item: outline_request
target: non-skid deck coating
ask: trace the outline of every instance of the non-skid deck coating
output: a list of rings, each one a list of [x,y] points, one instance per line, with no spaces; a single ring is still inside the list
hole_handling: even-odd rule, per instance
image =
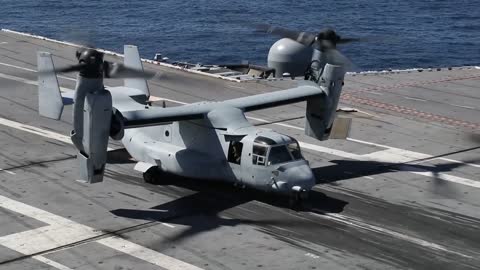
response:
[[[375,117],[355,118],[349,140],[316,141],[303,135],[304,103],[248,113],[250,121],[296,137],[301,143],[304,155],[309,160],[319,182],[312,193],[309,204],[304,211],[290,211],[282,201],[219,184],[180,179],[170,186],[144,185],[140,173],[133,171],[134,163],[126,158],[119,142],[113,142],[104,183],[88,186],[75,182],[78,173],[74,149],[68,136],[71,126],[71,108],[66,108],[61,122],[37,116],[36,50],[52,51],[57,66],[74,63],[75,47],[5,32],[0,33],[0,269],[461,269],[479,269],[480,262],[480,70],[474,67],[388,73],[347,75],[341,107],[353,107]],[[146,63],[145,68],[159,73],[148,83],[156,102],[172,106],[204,100],[222,100],[287,88],[295,85],[295,81],[231,82]],[[75,83],[74,74],[65,74],[58,79],[62,87],[73,90]],[[122,81],[106,80],[106,85],[120,85]]]

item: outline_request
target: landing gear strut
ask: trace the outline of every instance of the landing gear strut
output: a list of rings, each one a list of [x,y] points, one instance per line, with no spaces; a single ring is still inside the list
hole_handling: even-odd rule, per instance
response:
[[[297,189],[293,188],[291,193],[290,196],[289,202],[290,208],[295,209],[303,208],[302,207],[304,202],[308,200],[309,191],[308,191],[304,189]]]

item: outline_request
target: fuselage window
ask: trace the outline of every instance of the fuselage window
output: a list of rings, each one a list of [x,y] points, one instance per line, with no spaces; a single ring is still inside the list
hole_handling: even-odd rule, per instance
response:
[[[268,165],[272,165],[287,162],[292,160],[292,157],[284,144],[280,146],[275,146],[270,149],[268,160]]]
[[[253,161],[252,161],[254,165],[262,165],[264,166],[266,162],[267,147],[262,146],[258,145],[254,145],[252,155]]]
[[[239,164],[241,163],[241,155],[243,147],[243,143],[234,141],[233,140],[230,144],[229,148],[228,157],[228,161],[232,163]]]

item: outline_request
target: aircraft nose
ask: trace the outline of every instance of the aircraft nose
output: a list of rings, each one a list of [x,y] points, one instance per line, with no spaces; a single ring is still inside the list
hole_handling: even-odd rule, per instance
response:
[[[298,186],[302,189],[309,190],[316,184],[316,180],[314,175],[311,169],[308,164],[303,164],[301,165],[289,168],[286,171],[286,178],[288,182],[290,187]]]

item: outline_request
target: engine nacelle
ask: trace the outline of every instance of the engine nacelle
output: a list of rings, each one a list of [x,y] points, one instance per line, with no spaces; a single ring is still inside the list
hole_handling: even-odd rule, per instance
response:
[[[283,76],[284,73],[289,73],[293,77],[299,76],[303,76],[309,65],[311,61],[312,55],[312,48],[303,45],[299,43],[288,38],[283,38],[274,43],[271,47],[269,51],[268,58],[268,68],[275,68],[275,77],[279,78]]]
[[[345,71],[343,67],[335,65],[326,64],[319,80],[319,85],[324,89],[325,95],[313,98],[307,100],[305,128],[305,134],[319,140],[327,140],[331,135],[338,105],[343,85],[344,75],[345,77]],[[340,123],[346,125],[343,129],[344,133],[348,133],[350,122]]]
[[[105,166],[107,159],[107,154],[108,142],[110,134],[110,128],[112,116],[112,98],[110,92],[104,90],[86,94],[86,99],[85,97],[83,120],[83,132],[82,143],[84,151],[80,151],[77,158],[79,162],[80,174],[81,178],[79,181],[90,183],[102,182],[104,173]]]

